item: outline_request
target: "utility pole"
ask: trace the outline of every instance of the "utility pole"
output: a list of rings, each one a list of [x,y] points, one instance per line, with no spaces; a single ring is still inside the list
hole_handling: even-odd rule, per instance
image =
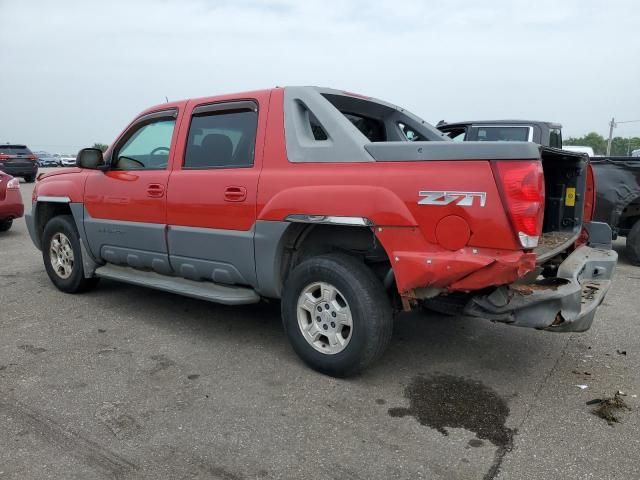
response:
[[[614,116],[612,118],[610,124],[609,136],[607,145],[606,154],[607,157],[610,156],[612,142],[613,130],[616,125]]]
[[[620,121],[616,122],[614,117],[612,117],[610,124],[609,136],[607,146],[606,152],[606,156],[610,156],[613,134],[613,129],[619,125],[617,124],[626,123],[640,123],[640,120],[636,120]]]

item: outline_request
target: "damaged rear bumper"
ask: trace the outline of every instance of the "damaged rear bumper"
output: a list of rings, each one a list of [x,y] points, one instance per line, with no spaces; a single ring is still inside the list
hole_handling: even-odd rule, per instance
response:
[[[558,332],[579,332],[588,330],[592,324],[597,308],[602,302],[610,286],[617,261],[617,253],[613,250],[581,246],[571,253],[558,268],[557,277],[549,278],[530,284],[517,284],[499,287],[489,294],[474,296],[465,307],[464,314],[472,316],[486,318],[519,326],[541,329]]]

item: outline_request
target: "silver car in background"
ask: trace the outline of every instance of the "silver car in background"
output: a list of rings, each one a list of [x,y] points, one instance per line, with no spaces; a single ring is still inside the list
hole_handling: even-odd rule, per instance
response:
[[[33,152],[37,156],[37,160],[40,167],[56,167],[60,166],[60,162],[58,158],[54,156],[54,155],[44,151]]]
[[[60,155],[59,159],[61,166],[66,167],[71,167],[76,166],[76,155],[72,155],[65,154],[61,155]]]

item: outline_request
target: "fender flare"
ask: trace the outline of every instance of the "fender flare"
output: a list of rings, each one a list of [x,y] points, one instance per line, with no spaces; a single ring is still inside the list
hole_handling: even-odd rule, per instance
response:
[[[417,226],[417,222],[404,202],[394,193],[388,189],[378,186],[356,185],[314,185],[288,188],[277,193],[267,201],[258,215],[258,220],[282,221],[292,215],[300,215],[324,217],[356,217],[365,218],[371,221],[372,225],[395,226]],[[362,202],[366,199],[375,199],[370,202]]]
[[[89,278],[93,277],[95,269],[100,265],[89,250],[84,227],[84,204],[72,202],[69,197],[55,196],[38,196],[30,214],[26,215],[26,222],[29,233],[33,242],[38,249],[42,251],[41,239],[40,234],[44,227],[41,223],[40,216],[40,207],[49,204],[62,204],[68,206],[70,212],[74,220],[78,232],[85,278]]]
[[[620,220],[622,216],[623,211],[632,203],[636,200],[640,200],[640,190],[630,190],[625,196],[621,197],[619,202],[617,202],[615,208],[611,212],[610,219],[609,217],[610,224],[613,228],[617,229]]]

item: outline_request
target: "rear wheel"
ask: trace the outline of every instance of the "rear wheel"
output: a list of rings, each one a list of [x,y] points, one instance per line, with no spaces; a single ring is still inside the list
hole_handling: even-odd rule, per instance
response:
[[[29,176],[25,176],[24,179],[26,183],[33,183],[35,181],[36,175],[27,175]]]
[[[363,262],[344,254],[329,254],[308,259],[296,267],[286,281],[282,301],[282,314],[285,331],[296,353],[312,368],[328,375],[343,377],[357,374],[378,358],[387,347],[391,337],[393,320],[391,306],[381,282]]]
[[[626,239],[626,252],[632,264],[636,265],[640,265],[640,220],[637,220],[631,229]]]
[[[67,293],[79,293],[93,288],[98,282],[97,278],[85,278],[79,238],[72,215],[60,215],[52,218],[45,227],[42,240],[42,251],[43,259],[48,276],[58,289]]]
[[[13,223],[13,219],[7,219],[3,220],[0,220],[0,232],[4,232],[9,230],[11,228]]]

